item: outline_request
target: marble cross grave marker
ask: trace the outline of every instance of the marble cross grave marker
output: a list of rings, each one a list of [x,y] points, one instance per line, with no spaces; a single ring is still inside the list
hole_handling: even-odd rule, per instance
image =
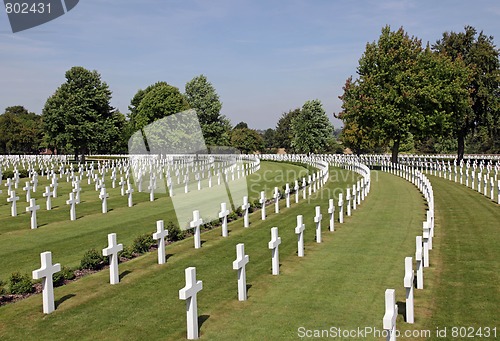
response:
[[[119,283],[118,255],[119,252],[123,250],[123,244],[117,244],[116,233],[109,233],[108,236],[108,247],[102,250],[102,254],[109,257],[110,282],[110,284],[114,285]]]
[[[316,224],[316,241],[317,243],[321,243],[322,241],[321,226],[322,216],[321,212],[321,208],[320,206],[316,206],[315,209],[315,214],[314,221]]]
[[[202,281],[197,280],[196,275],[196,267],[190,267],[185,269],[185,273],[186,283],[185,287],[179,290],[179,299],[186,300],[187,331],[187,339],[191,340],[199,338],[198,325],[197,298],[197,293],[203,289]]]
[[[76,206],[77,200],[76,202],[75,194],[72,192],[70,192],[69,195],[70,199],[66,201],[66,204],[70,205],[70,220],[72,221],[76,220]]]
[[[297,225],[295,228],[295,234],[297,234],[298,238],[298,257],[303,257],[304,255],[304,236],[305,224],[303,224],[303,216],[298,214],[297,219]]]
[[[412,257],[405,257],[405,267],[404,286],[406,289],[406,323],[414,323],[414,277],[413,266],[412,261],[413,261]]]
[[[396,341],[396,320],[398,312],[395,295],[395,289],[386,289],[385,294],[385,314],[383,318],[383,329],[387,331],[387,341]]]
[[[249,256],[245,255],[244,246],[243,242],[236,245],[237,257],[233,264],[233,270],[238,270],[238,301],[247,301],[246,275],[246,265],[249,261]]]
[[[228,209],[227,208],[226,203],[221,203],[221,210],[219,213],[219,218],[222,218],[222,235],[223,237],[227,237],[228,235],[228,227],[227,223],[229,213],[230,213]]]
[[[335,210],[334,199],[329,199],[329,205],[328,210],[329,218],[329,230],[333,233],[335,229],[334,224],[334,216]]]
[[[249,211],[250,205],[248,202],[248,196],[244,196],[243,199],[243,204],[241,207],[243,211],[244,228],[245,227],[249,227]]]
[[[55,310],[54,296],[53,281],[53,274],[61,270],[61,266],[59,263],[55,264],[52,264],[52,253],[49,251],[40,254],[41,260],[41,268],[36,270],[32,271],[32,278],[36,280],[38,279],[42,279],[43,307],[43,313],[49,314]]]
[[[194,230],[194,245],[195,249],[197,249],[201,248],[201,244],[200,227],[203,223],[203,221],[200,217],[199,211],[194,209],[193,214],[193,219],[190,223],[190,227],[195,229]]]
[[[275,275],[279,275],[279,246],[281,243],[281,239],[278,235],[278,228],[274,226],[271,230],[271,240],[268,244],[268,248],[272,250],[272,274]]]
[[[35,198],[31,198],[30,201],[30,206],[26,207],[26,212],[30,212],[31,216],[31,229],[36,229],[37,227],[37,215],[36,211],[40,209],[40,205],[36,205],[36,200]]]
[[[157,232],[153,233],[153,238],[154,240],[158,240],[158,264],[164,264],[166,259],[165,244],[165,239],[168,235],[168,230],[164,230],[164,222],[163,220],[159,220],[156,222],[157,226]]]
[[[46,208],[47,210],[51,210],[52,209],[52,205],[51,201],[52,193],[50,190],[50,186],[46,186],[45,188],[45,192],[41,195],[46,198]]]
[[[18,195],[17,197],[15,191],[16,190],[11,190],[10,193],[10,198],[9,196],[6,200],[11,203],[11,215],[12,217],[16,217],[17,215],[17,202],[19,199]]]

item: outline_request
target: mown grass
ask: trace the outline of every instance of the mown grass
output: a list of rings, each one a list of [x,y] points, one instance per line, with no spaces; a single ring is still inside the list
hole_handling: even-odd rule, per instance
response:
[[[220,228],[202,234],[203,248],[194,251],[192,238],[168,246],[168,263],[162,266],[156,264],[156,254],[149,254],[120,265],[121,283],[114,286],[108,285],[108,273],[104,271],[55,290],[57,310],[48,316],[42,314],[40,295],[0,308],[0,337],[4,339],[45,340],[72,339],[135,340],[154,339],[177,340],[186,338],[185,303],[178,299],[178,290],[184,286],[184,268],[195,265],[204,287],[198,298],[202,338],[213,340],[257,340],[296,339],[298,327],[316,328],[371,326],[381,328],[384,305],[384,290],[389,287],[402,287],[404,256],[414,252],[414,237],[420,230],[424,212],[423,199],[412,185],[391,175],[379,174],[379,181],[373,181],[371,194],[343,225],[336,223],[336,233],[327,232],[326,205],[328,198],[337,194],[358,178],[349,172],[332,169],[340,180],[331,183],[308,201],[303,201],[287,209],[281,201],[281,214],[274,214],[272,208],[268,212],[268,219],[261,221],[259,211],[251,215],[251,228],[243,229],[241,219],[230,224],[229,238],[220,238]],[[231,265],[235,257],[235,244],[245,242],[246,252],[250,257],[247,273],[249,299],[246,303],[237,301],[236,274]],[[271,253],[267,246],[272,226],[278,226],[282,243],[280,248],[281,276],[271,276]],[[294,232],[297,214],[304,214],[306,250],[303,260],[296,256],[297,241]],[[314,243],[313,207],[319,204],[323,207],[323,244]],[[32,262],[32,268],[38,267],[38,255]],[[400,289],[397,299],[402,300],[405,294]],[[60,261],[55,255],[53,261]]]

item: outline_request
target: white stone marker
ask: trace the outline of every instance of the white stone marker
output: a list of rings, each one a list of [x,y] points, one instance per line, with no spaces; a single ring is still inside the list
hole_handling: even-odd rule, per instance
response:
[[[329,217],[329,230],[332,232],[334,232],[335,228],[334,227],[334,214],[335,210],[334,199],[329,199],[329,203],[328,212],[330,216]]]
[[[196,267],[190,267],[185,269],[186,285],[185,287],[179,290],[179,299],[186,300],[187,326],[187,339],[191,340],[199,338],[198,325],[197,300],[197,293],[202,290],[202,282],[196,279]]]
[[[295,180],[294,191],[295,189],[295,203],[298,203],[299,201],[299,187],[300,189],[298,182],[298,180]]]
[[[6,200],[11,203],[11,215],[12,217],[16,217],[17,215],[17,202],[19,199],[18,195],[17,197],[15,191],[16,190],[11,190],[10,193],[10,198],[9,196]]]
[[[150,181],[150,185],[149,183],[148,188],[150,196],[150,201],[153,202],[154,200],[154,191],[155,187]]]
[[[406,289],[406,323],[414,323],[414,273],[413,268],[412,257],[405,257],[405,267],[404,286]]]
[[[424,285],[423,280],[424,280],[423,276],[422,249],[422,237],[417,235],[416,240],[416,252],[415,256],[416,262],[417,282],[417,289],[423,289]]]
[[[125,192],[128,196],[128,207],[132,207],[133,205],[133,194],[134,190],[130,184],[129,182],[127,185],[127,190]]]
[[[494,200],[494,178],[490,178],[490,198],[493,202]]]
[[[52,264],[52,255],[50,251],[40,253],[41,261],[41,268],[36,270],[32,271],[32,278],[36,280],[39,279],[43,279],[42,283],[43,303],[43,313],[49,314],[55,310],[54,296],[53,281],[53,274],[61,270],[61,266],[59,263],[55,264]]]
[[[164,222],[163,220],[159,220],[156,222],[157,226],[157,232],[153,233],[153,238],[154,240],[158,240],[158,264],[164,264],[165,262],[166,257],[165,246],[165,239],[168,235],[168,230],[164,230]]]
[[[25,191],[26,191],[26,202],[29,203],[31,199],[31,193],[32,187],[30,182],[26,182],[25,185],[26,183],[25,187],[21,188]]]
[[[347,188],[346,201],[347,199],[347,216],[351,216],[351,199],[350,188]]]
[[[278,188],[279,187],[275,187],[274,191],[274,195],[275,207],[275,213],[279,213],[279,202],[280,194]]]
[[[125,194],[125,190],[124,185],[125,187],[126,182],[125,182],[123,177],[120,177],[120,182],[117,184],[120,186],[120,190],[121,196],[124,196]]]
[[[339,223],[341,223],[341,225],[344,221],[343,208],[343,193],[339,193],[339,199],[338,203],[339,209]]]
[[[37,227],[37,216],[36,211],[40,209],[40,205],[36,205],[36,200],[35,198],[31,198],[30,201],[30,206],[26,207],[26,212],[31,212],[31,229],[36,229]]]
[[[105,187],[102,187],[100,191],[99,198],[102,202],[102,213],[107,213],[108,209],[107,208],[107,198],[109,198],[109,194],[107,192]]]
[[[249,227],[249,211],[250,205],[248,202],[248,196],[244,196],[243,199],[243,204],[241,207],[243,211],[244,223],[244,227]]]
[[[195,249],[197,249],[201,248],[201,244],[200,227],[203,223],[203,221],[200,217],[199,211],[194,209],[193,214],[193,219],[190,223],[190,227],[195,229],[194,230],[194,245]]]
[[[429,245],[430,233],[430,229],[428,226],[427,221],[423,222],[423,255],[424,267],[429,267],[430,264],[429,259]]]
[[[42,196],[46,198],[46,209],[51,211],[52,207],[51,201],[52,193],[50,190],[50,186],[46,186],[45,188],[45,192],[41,194],[43,195]]]
[[[230,212],[227,210],[226,203],[221,203],[221,210],[219,213],[219,218],[222,218],[222,235],[223,237],[227,237],[228,235],[228,231],[227,218]]]
[[[392,341],[396,341],[396,320],[398,312],[398,309],[396,304],[395,291],[394,289],[386,289],[385,294],[385,314],[383,318],[383,329],[387,331],[387,340]]]
[[[304,176],[302,180],[303,196],[304,201],[306,198],[306,187],[307,185],[305,177]]]
[[[72,190],[75,194],[75,199],[76,197],[77,204],[79,204],[81,200],[81,198],[80,194],[82,190],[80,186],[80,181],[78,180],[74,182],[74,189]]]
[[[322,216],[321,212],[321,208],[320,206],[316,206],[315,209],[315,214],[314,221],[316,224],[316,241],[317,243],[321,243],[322,241],[321,226]]]
[[[11,178],[7,178],[6,183],[4,186],[7,187],[7,195],[10,195],[11,190],[12,192],[12,187],[13,183]]]
[[[70,220],[72,221],[76,220],[76,206],[77,200],[76,202],[75,194],[72,192],[70,192],[69,195],[70,199],[66,201],[66,204],[71,205],[70,208]]]
[[[272,274],[275,275],[279,275],[279,246],[281,243],[281,239],[278,235],[278,228],[274,226],[271,230],[271,240],[268,244],[268,248],[272,250]]]
[[[246,265],[249,261],[249,256],[245,255],[244,246],[243,242],[236,245],[237,258],[233,263],[233,270],[238,270],[238,301],[247,301],[246,276]]]
[[[299,235],[298,236],[298,257],[303,257],[304,255],[304,236],[305,224],[303,224],[303,216],[298,214],[297,219],[297,225],[295,229],[295,234]]]
[[[286,183],[285,191],[286,203],[286,207],[289,208],[290,206],[290,187],[288,183]]]
[[[116,233],[109,233],[108,236],[108,247],[102,250],[102,254],[109,257],[110,282],[110,284],[114,285],[119,283],[118,255],[118,251],[119,252],[123,250],[123,244],[117,244]]]
[[[356,186],[357,185],[353,184],[352,189],[352,196],[353,210],[356,210],[357,208],[357,201]]]
[[[262,205],[261,210],[261,220],[265,220],[266,218],[265,206],[266,202],[265,193],[264,191],[261,191],[261,196],[259,201],[261,204]]]
[[[53,198],[57,198],[57,196],[58,182],[57,177],[54,173],[54,177],[53,175],[52,180],[51,186],[53,189],[52,194],[53,192]]]

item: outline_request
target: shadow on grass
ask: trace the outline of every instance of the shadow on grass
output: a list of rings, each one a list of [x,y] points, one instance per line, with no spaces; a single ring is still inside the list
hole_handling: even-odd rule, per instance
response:
[[[250,296],[248,294],[249,290],[253,287],[252,286],[251,284],[247,284],[246,286],[247,296],[247,300]]]
[[[406,302],[398,301],[397,300],[396,304],[398,308],[398,315],[402,315],[406,323],[407,320],[406,311]]]
[[[120,281],[126,276],[131,273],[133,272],[129,270],[125,270],[127,271],[123,271],[119,276]]]
[[[167,260],[173,256],[175,255],[173,254],[166,254],[166,259],[164,260],[169,261]]]
[[[200,335],[201,328],[204,323],[210,318],[210,315],[200,315],[198,318],[198,331]]]
[[[62,303],[71,298],[77,296],[74,294],[69,294],[67,295],[66,295],[55,301],[55,308],[57,309]]]

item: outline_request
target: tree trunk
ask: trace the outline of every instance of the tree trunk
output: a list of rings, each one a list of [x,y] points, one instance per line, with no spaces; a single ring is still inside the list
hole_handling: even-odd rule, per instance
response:
[[[399,139],[395,139],[392,148],[392,160],[391,158],[392,163],[398,163],[398,155],[400,143]]]
[[[459,132],[458,137],[458,144],[457,161],[458,163],[462,160],[464,156],[465,142],[465,133],[461,132]]]

